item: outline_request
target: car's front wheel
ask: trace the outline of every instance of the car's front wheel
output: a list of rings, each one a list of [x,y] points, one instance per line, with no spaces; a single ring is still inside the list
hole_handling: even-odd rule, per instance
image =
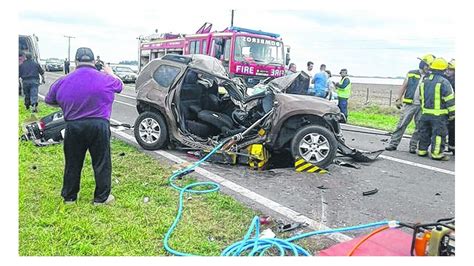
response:
[[[140,114],[136,120],[134,126],[134,132],[135,138],[141,147],[147,150],[155,150],[163,148],[166,144],[168,139],[168,132],[165,120],[160,114],[152,112],[147,111]]]
[[[291,143],[291,150],[294,158],[302,158],[308,162],[323,168],[332,163],[336,156],[337,152],[337,142],[336,138],[332,132],[326,128],[321,126],[310,125],[300,129],[295,135]]]

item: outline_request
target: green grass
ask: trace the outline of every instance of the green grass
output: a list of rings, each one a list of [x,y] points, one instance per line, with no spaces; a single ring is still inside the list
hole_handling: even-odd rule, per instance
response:
[[[162,240],[177,212],[178,192],[168,186],[167,178],[173,170],[134,148],[118,140],[112,140],[111,148],[113,169],[112,178],[112,191],[117,200],[114,205],[95,207],[91,203],[95,184],[89,154],[86,158],[82,174],[80,195],[77,203],[73,205],[64,205],[60,194],[64,163],[62,144],[45,147],[36,147],[30,142],[19,142],[19,254],[23,256],[92,255],[154,256],[159,255],[169,255],[164,251]],[[180,251],[206,255],[218,255],[224,247],[242,238],[255,212],[245,207],[230,197],[217,192],[199,196],[193,195],[185,201],[184,215],[170,241],[170,246]],[[30,118],[30,112],[20,103],[19,123]],[[39,118],[56,110],[40,103]],[[192,181],[188,176],[183,182],[188,183]],[[144,202],[144,197],[149,197],[149,203]]]
[[[393,132],[396,127],[398,123],[400,111],[393,107],[382,107],[374,105],[359,107],[352,107],[349,111],[349,115],[348,124],[362,126],[384,130],[391,132]],[[407,128],[405,134],[413,134],[415,127],[414,122],[412,121]]]

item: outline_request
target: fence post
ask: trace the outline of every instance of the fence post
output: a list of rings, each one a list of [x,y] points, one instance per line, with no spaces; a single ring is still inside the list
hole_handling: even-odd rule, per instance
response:
[[[389,102],[389,106],[391,106],[392,100],[392,90],[390,90],[390,97]]]
[[[369,88],[366,88],[366,103],[368,103],[369,99]]]

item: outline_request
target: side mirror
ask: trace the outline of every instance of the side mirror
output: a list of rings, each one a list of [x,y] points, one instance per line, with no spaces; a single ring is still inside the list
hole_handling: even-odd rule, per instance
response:
[[[286,60],[285,64],[288,65],[289,65],[290,60],[291,58],[290,59],[290,54],[287,53],[286,56]]]

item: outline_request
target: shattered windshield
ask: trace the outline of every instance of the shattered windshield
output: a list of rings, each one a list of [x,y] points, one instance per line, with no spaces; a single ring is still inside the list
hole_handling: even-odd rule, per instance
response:
[[[242,62],[254,62],[264,64],[275,64],[282,65],[284,64],[283,51],[283,46],[281,42],[267,39],[251,37],[247,36],[237,36],[235,42],[235,48],[234,55],[235,61]]]

